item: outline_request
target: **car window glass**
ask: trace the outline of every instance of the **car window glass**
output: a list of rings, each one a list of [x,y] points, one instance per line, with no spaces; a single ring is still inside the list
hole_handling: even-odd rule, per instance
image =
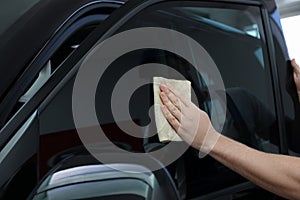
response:
[[[275,141],[269,142],[277,137],[276,131],[272,131],[276,126],[275,120],[276,120],[267,50],[266,46],[263,26],[260,17],[260,11],[259,7],[236,6],[231,6],[227,9],[222,7],[222,5],[214,4],[215,8],[205,6],[174,4],[163,4],[146,9],[140,14],[121,28],[121,31],[133,28],[146,27],[160,27],[167,28],[181,32],[191,37],[204,47],[216,64],[220,72],[224,82],[228,97],[232,100],[228,102],[235,106],[227,106],[227,116],[223,134],[227,135],[257,148],[268,150],[266,143],[269,143],[277,145]],[[106,86],[105,93],[113,88],[107,89],[108,82],[105,82],[105,77],[109,77],[110,85],[130,69],[142,63],[152,62],[156,62],[168,65],[179,71],[187,79],[191,81],[194,90],[199,90],[197,100],[204,98],[201,95],[210,83],[209,77],[205,74],[200,74],[191,68],[193,68],[187,61],[169,52],[165,52],[157,50],[139,50],[120,57],[109,69],[103,79]],[[146,108],[145,104],[139,105],[134,103],[136,112],[131,115],[146,116]],[[210,108],[211,100],[208,98],[199,103],[210,114]],[[147,96],[139,95],[144,97],[143,101],[152,104],[151,93],[149,90]],[[242,125],[235,126],[237,117],[243,118]],[[150,77],[141,71],[140,76]],[[98,88],[101,94],[101,84]],[[165,74],[171,76],[170,71]],[[155,71],[150,74],[155,76]],[[115,78],[111,78],[113,73]],[[248,140],[244,135],[248,135]]]
[[[225,85],[227,96],[227,106],[226,119],[222,134],[254,148],[269,152],[278,152],[278,137],[270,68],[263,26],[259,7],[251,6],[226,6],[219,4],[166,3],[157,5],[144,10],[123,26],[119,32],[135,28],[146,27],[160,27],[175,30],[185,34],[196,40],[207,51],[218,67]],[[157,63],[166,65],[182,74],[186,80],[190,80],[197,97],[192,100],[199,103],[200,108],[206,111],[211,116],[219,116],[223,111],[217,109],[217,113],[211,113],[211,104],[216,99],[210,99],[207,93],[207,85],[212,84],[208,75],[198,73],[192,65],[181,57],[170,52],[157,49],[141,49],[123,55],[106,70],[98,85],[96,97],[98,118],[101,124],[113,123],[114,119],[111,109],[111,95],[118,80],[136,66],[147,63]],[[187,178],[188,197],[190,197],[211,192],[233,184],[242,183],[243,179],[218,163],[208,158],[201,160],[197,157],[197,153],[192,150],[186,153],[185,158]],[[133,94],[128,106],[131,118],[120,117],[120,121],[134,120],[137,124],[144,126],[149,124],[153,103],[153,97],[152,84],[148,84],[137,89]],[[160,72],[151,70],[151,66],[139,71],[138,77],[150,80],[157,74],[165,73],[166,78],[181,79],[170,71]],[[144,139],[144,149],[149,152],[154,145],[159,142],[157,135]],[[154,127],[140,134],[151,135],[158,130]],[[223,102],[214,102],[216,106]],[[196,56],[198,52],[191,52]],[[173,41],[175,46],[177,41]]]

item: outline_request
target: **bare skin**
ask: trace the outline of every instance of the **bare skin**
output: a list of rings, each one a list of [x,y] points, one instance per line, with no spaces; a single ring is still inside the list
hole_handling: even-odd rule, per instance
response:
[[[250,148],[245,145],[220,134],[214,129],[208,116],[205,112],[201,110],[190,101],[185,99],[169,86],[161,85],[160,87],[161,91],[160,95],[163,103],[162,110],[166,118],[176,131],[179,136],[185,141],[190,144],[195,148],[199,150],[204,151],[223,164],[263,188],[278,195],[288,199],[300,199],[300,158],[282,155],[266,153]],[[294,79],[296,86],[300,103],[300,70],[294,59],[292,63],[294,74]]]
[[[297,89],[298,99],[300,103],[300,68],[298,64],[296,62],[294,58],[291,62],[292,68],[293,66],[294,76],[294,81]]]

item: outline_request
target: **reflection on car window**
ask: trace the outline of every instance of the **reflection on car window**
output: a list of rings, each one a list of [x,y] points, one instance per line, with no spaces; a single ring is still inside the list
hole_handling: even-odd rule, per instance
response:
[[[184,17],[193,21],[207,24],[213,27],[215,27],[225,31],[238,33],[242,34],[246,34],[256,38],[260,38],[260,34],[258,28],[257,22],[251,20],[250,15],[245,12],[240,11],[235,9],[226,9],[212,8],[206,9],[208,8],[192,7],[184,7],[176,8],[175,6],[174,11],[177,11],[177,15]]]

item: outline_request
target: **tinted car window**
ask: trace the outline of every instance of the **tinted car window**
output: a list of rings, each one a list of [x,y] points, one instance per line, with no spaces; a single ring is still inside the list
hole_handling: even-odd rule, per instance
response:
[[[250,146],[265,150],[276,151],[277,147],[267,145],[271,139],[275,144],[276,132],[270,129],[276,128],[275,119],[276,121],[269,62],[265,39],[264,31],[260,17],[260,7],[232,6],[225,9],[223,5],[217,4],[213,4],[215,7],[196,4],[182,4],[163,4],[151,7],[144,11],[124,26],[121,30],[143,27],[162,27],[178,31],[187,35],[194,39],[205,48],[216,64],[220,72],[224,82],[227,93],[228,103],[235,106],[229,105],[225,125],[222,132],[232,138],[243,142]],[[205,109],[208,113],[212,114],[210,108],[211,100],[205,96],[205,91],[210,83],[210,78],[205,74],[200,74],[185,60],[169,52],[158,50],[152,50],[146,49],[129,53],[121,57],[107,70],[106,74],[103,78],[104,84],[99,84],[99,91],[101,94],[101,85],[105,85],[105,91],[106,93],[113,89],[114,81],[118,79],[131,68],[138,65],[151,62],[164,64],[179,71],[184,77],[192,82],[192,86],[197,95],[197,100],[201,108]],[[151,106],[153,102],[150,89],[147,96],[144,88],[145,95],[138,95],[143,98],[144,105],[134,105],[136,112],[132,112],[132,118],[139,119],[139,121],[146,121],[139,117],[146,116],[148,108],[144,108],[147,103]],[[145,78],[152,78],[156,72],[148,73],[141,72],[139,76],[145,76]],[[172,77],[171,72],[165,72],[166,76]],[[100,105],[99,110],[106,109]],[[136,92],[141,94],[143,89]],[[108,90],[109,85],[113,86]],[[146,69],[150,72],[152,69]],[[196,54],[196,52],[190,52]]]
[[[223,4],[212,4],[208,6],[199,4],[170,3],[153,6],[145,10],[122,27],[120,31],[143,27],[162,27],[178,31],[187,35],[194,39],[205,48],[216,64],[224,81],[227,95],[227,108],[225,124],[221,133],[254,148],[270,152],[278,152],[278,137],[271,78],[268,56],[260,8],[253,6],[227,6]],[[107,95],[96,96],[96,102],[102,100],[103,104],[97,104],[96,107],[106,113],[111,113],[108,109],[110,104],[104,103],[111,101],[107,97],[113,91],[116,81],[132,68],[145,63],[157,63],[164,64],[180,72],[184,77],[192,82],[192,86],[197,96],[193,101],[199,103],[200,108],[204,109],[209,115],[213,115],[211,108],[212,101],[207,95],[207,86],[212,83],[206,74],[200,74],[183,58],[166,51],[145,49],[129,53],[119,58],[106,72],[98,88],[98,93]],[[187,187],[189,197],[211,192],[243,181],[240,177],[218,163],[208,158],[201,160],[197,158],[197,152],[190,150],[185,155]],[[148,111],[153,104],[152,84],[140,88],[133,94],[129,108],[132,118],[142,126],[150,123]],[[144,139],[144,147],[146,151],[150,151],[154,144],[159,142],[157,136]],[[162,72],[152,72],[150,68],[140,72],[139,76],[149,79]],[[113,120],[112,115],[99,115],[99,121],[104,123]],[[170,72],[164,72],[167,78],[178,78]],[[152,135],[156,127],[144,134]],[[196,56],[198,52],[191,52]],[[217,104],[223,102],[213,102]]]
[[[191,37],[204,47],[216,64],[222,76],[226,88],[227,98],[227,113],[220,110],[215,116],[224,114],[226,118],[225,125],[220,131],[225,135],[258,149],[270,152],[278,152],[278,141],[276,119],[268,53],[262,24],[260,8],[253,6],[231,5],[212,3],[208,5],[200,3],[165,3],[155,5],[144,10],[120,28],[118,32],[134,28],[147,27],[162,27],[178,31]],[[122,140],[126,137],[128,142],[139,146],[141,141],[123,132],[116,124],[132,121],[141,126],[145,126],[150,123],[153,109],[153,84],[147,84],[140,87],[133,93],[126,108],[119,108],[120,115],[118,121],[115,120],[111,110],[111,99],[113,91],[119,79],[130,70],[140,65],[150,63],[157,63],[166,65],[180,73],[184,78],[190,80],[195,94],[193,101],[209,114],[213,115],[211,108],[212,101],[218,101],[210,98],[206,88],[211,84],[210,77],[206,74],[201,74],[185,59],[173,53],[158,49],[142,49],[133,51],[121,56],[110,65],[105,71],[99,82],[95,98],[97,115],[100,124],[106,135],[114,140]],[[190,197],[208,193],[228,187],[246,181],[238,175],[209,157],[199,160],[197,151],[190,149],[183,157],[187,167],[186,172],[188,195]],[[49,137],[57,135],[64,135],[65,143],[69,146],[80,143],[77,136],[72,118],[72,88],[74,80],[72,78],[56,96],[46,104],[40,115],[40,129],[43,137]],[[158,74],[163,74],[167,78],[181,79],[177,75],[168,70],[156,71],[149,67],[137,72],[137,77],[151,81]],[[154,136],[145,138],[143,145],[145,151],[153,151],[153,144],[159,144],[158,136]],[[154,135],[157,131],[155,126],[138,134],[142,135]],[[122,113],[129,108],[130,118]],[[117,97],[121,99],[125,97],[121,94]],[[213,102],[217,105],[224,102]],[[52,138],[53,144],[58,145]],[[191,52],[196,56],[198,52]]]

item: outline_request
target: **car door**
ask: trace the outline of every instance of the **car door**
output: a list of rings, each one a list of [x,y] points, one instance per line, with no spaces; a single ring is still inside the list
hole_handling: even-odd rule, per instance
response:
[[[283,142],[285,131],[279,86],[274,51],[272,34],[281,34],[279,29],[272,33],[271,26],[277,23],[269,15],[276,13],[276,6],[257,1],[253,2],[235,1],[234,3],[225,1],[221,3],[211,2],[183,1],[155,1],[155,4],[149,6],[124,23],[116,33],[137,28],[157,27],[174,30],[184,33],[196,40],[204,47],[217,65],[225,84],[227,96],[227,112],[223,114],[226,120],[224,128],[219,130],[224,134],[249,146],[263,151],[275,153],[283,153],[286,146]],[[191,81],[196,95],[195,102],[200,101],[200,107],[213,116],[222,116],[222,111],[217,114],[212,112],[211,105],[223,104],[217,100],[208,98],[201,92],[206,91],[210,81],[208,74],[198,74],[185,59],[178,57],[172,52],[156,49],[149,45],[147,49],[135,49],[129,53],[123,55],[112,63],[101,78],[95,97],[96,101],[101,103],[94,105],[99,113],[98,118],[101,126],[115,121],[111,99],[120,79],[134,67],[149,63],[157,63],[169,66],[179,72],[187,79]],[[193,150],[189,150],[184,161],[186,168],[186,197],[203,199],[226,198],[255,198],[262,197],[272,199],[273,195],[262,190],[208,157],[201,160]],[[152,84],[143,86],[139,86],[137,90],[133,93],[128,106],[124,109],[129,109],[130,117],[121,114],[126,112],[118,106],[120,121],[128,121],[133,120],[143,127],[150,124],[151,120],[147,114],[153,105]],[[151,76],[158,74],[171,78],[180,78],[165,69],[148,68],[144,70],[138,70],[137,75],[130,79],[144,78],[151,82]],[[144,130],[150,136],[144,144],[145,150],[151,153],[159,148],[164,148],[153,135],[149,128]],[[170,35],[170,39],[176,48],[181,48],[178,41]],[[140,42],[153,39],[140,36],[136,42]],[[190,50],[194,57],[198,54]],[[127,82],[128,86],[135,82]],[[122,91],[127,91],[125,86]]]
[[[225,65],[220,70],[228,88],[234,88],[230,91],[233,96],[236,92],[235,87],[243,87],[247,90],[241,90],[241,98],[232,98],[231,109],[225,116],[233,115],[238,117],[231,116],[231,121],[227,119],[227,126],[242,118],[243,108],[237,107],[235,102],[243,102],[247,103],[247,99],[262,99],[264,108],[267,103],[267,110],[271,111],[266,115],[273,119],[280,118],[282,110],[278,109],[281,100],[277,90],[273,93],[274,86],[278,87],[277,77],[273,75],[276,68],[273,62],[268,61],[274,57],[270,48],[273,44],[270,34],[268,11],[264,4],[257,2],[239,2],[225,1],[221,3],[190,1],[130,1],[118,9],[96,29],[89,36],[57,69],[45,84],[20,110],[7,124],[1,131],[1,141],[3,146],[7,146],[11,138],[33,113],[38,109],[39,136],[43,137],[55,128],[59,132],[61,127],[55,125],[67,119],[73,121],[72,108],[70,100],[63,104],[51,104],[60,93],[64,94],[64,87],[70,92],[74,84],[76,72],[85,57],[95,44],[99,44],[110,36],[132,28],[153,27],[162,27],[183,32],[193,38],[203,38],[201,45],[208,49],[213,58],[217,60],[217,66]],[[206,91],[208,79],[204,74],[199,74],[186,60],[166,51],[152,49],[138,50],[120,57],[110,66],[101,82],[95,98],[99,103],[95,105],[99,120],[101,126],[107,126],[107,131],[117,140],[125,133],[117,127],[110,106],[110,99],[114,86],[123,75],[135,66],[153,62],[171,66],[178,71],[187,79],[191,80],[194,88],[196,88],[196,100],[202,99],[200,107],[212,115],[210,108],[212,101],[200,91]],[[187,191],[183,191],[187,198],[215,199],[220,198],[246,198],[252,195],[269,198],[274,196],[261,190],[218,163],[208,157],[201,160],[197,157],[197,152],[191,150],[184,158],[184,163],[188,166],[201,166],[201,169],[189,168],[183,173],[183,179],[187,187]],[[149,124],[149,118],[148,114],[149,108],[153,105],[151,89],[152,85],[147,84],[134,93],[129,106],[131,119],[126,116],[120,116],[119,121],[126,122],[133,121],[142,126]],[[282,129],[277,127],[281,125],[276,122],[262,128],[269,131],[272,127],[278,128],[279,132],[271,136],[267,134],[261,137],[255,132],[255,139],[248,130],[250,125],[245,122],[239,122],[237,130],[245,129],[244,135],[239,135],[236,131],[232,137],[262,150],[279,153],[278,143],[281,141],[277,134],[282,135]],[[238,22],[233,23],[230,19],[240,18],[237,16],[246,16],[247,20],[243,22],[245,26],[239,26]],[[147,78],[156,72],[151,70],[140,71],[139,76]],[[143,139],[135,139],[131,136],[127,141],[135,140],[138,144],[133,145],[142,145]],[[158,143],[154,135],[150,142],[146,141],[144,145]],[[244,58],[248,62],[246,68],[238,68],[244,64],[240,58]],[[219,44],[231,48],[226,49],[217,48]],[[69,129],[75,130],[75,125],[71,122]],[[58,114],[65,109],[67,115]],[[222,11],[222,15],[218,16],[217,11]],[[147,38],[132,38],[142,40],[147,40]],[[145,130],[141,134],[149,133],[149,130]],[[257,83],[252,85],[255,76]],[[188,66],[189,70],[185,70],[183,66]],[[46,161],[53,154],[47,155]],[[240,77],[231,75],[238,73]],[[50,114],[46,111],[56,111]],[[221,102],[214,102],[215,106]],[[197,35],[198,31],[203,35]],[[193,16],[187,15],[192,12]],[[210,14],[212,19],[208,20]],[[247,77],[244,72],[249,73]],[[242,55],[238,53],[244,51]],[[170,72],[166,71],[166,76]],[[68,83],[72,87],[67,87]],[[122,95],[118,98],[123,99]]]
[[[164,148],[165,144],[159,143],[155,135],[157,131],[151,122],[153,115],[153,96],[151,79],[156,75],[160,75],[171,78],[183,78],[164,68],[152,67],[156,63],[169,66],[179,72],[186,79],[190,80],[195,91],[195,99],[206,112],[222,119],[222,115],[226,117],[225,127],[222,131],[230,137],[262,151],[278,153],[285,147],[281,141],[283,133],[281,99],[278,89],[277,67],[273,61],[272,46],[273,45],[267,8],[262,3],[256,2],[225,2],[219,3],[191,1],[187,2],[177,1],[148,1],[140,7],[145,6],[142,10],[133,11],[129,17],[122,20],[106,32],[103,37],[119,36],[127,30],[154,27],[175,30],[188,35],[199,42],[209,53],[216,63],[224,81],[228,95],[227,108],[226,114],[217,108],[214,114],[211,109],[213,103],[216,107],[223,102],[208,97],[209,75],[197,72],[189,62],[183,58],[160,48],[156,49],[148,43],[147,47],[131,49],[131,44],[141,44],[154,38],[149,36],[139,35],[132,38],[125,46],[129,52],[113,57],[117,58],[107,67],[102,60],[101,54],[95,57],[97,66],[101,64],[103,74],[95,74],[98,79],[95,97],[95,109],[98,122],[107,137],[113,141],[120,141],[127,137],[126,141],[132,144],[137,152],[142,142],[146,153],[152,153]],[[184,160],[169,166],[169,171],[175,171],[173,175],[177,182],[184,182],[185,188],[177,184],[183,198],[215,199],[220,198],[257,198],[261,197],[272,199],[273,195],[259,188],[210,158],[199,159],[196,151],[189,149],[182,157],[178,158]],[[84,99],[89,99],[87,95],[89,90],[95,90],[94,86],[86,88],[80,96],[84,98],[80,103],[84,105],[80,111],[84,120],[89,117],[83,113],[85,109],[92,113],[87,104],[84,104]],[[69,88],[65,87],[59,92],[60,97],[68,91],[70,103],[72,94],[70,90],[76,81],[76,76],[71,76]],[[119,37],[118,43],[103,50],[113,53],[122,48],[124,44]],[[122,127],[130,127],[130,121],[147,128],[126,132]],[[47,118],[54,109],[49,104],[41,115],[41,119]],[[182,48],[174,35],[170,34],[170,41],[177,48]],[[53,125],[44,123],[45,129],[55,126],[57,119],[46,120]],[[147,68],[135,70],[135,76],[128,78],[126,74],[137,68],[143,66]],[[136,91],[130,89],[142,79],[148,84],[136,86]],[[65,108],[68,118],[72,118],[72,107]],[[97,127],[97,123],[93,122],[89,123],[78,128],[90,127]],[[156,44],[165,42],[157,32]],[[85,80],[95,81],[91,73]],[[122,84],[124,88],[118,90],[126,93],[114,93]],[[178,167],[182,161],[185,168],[181,168],[180,173]],[[197,57],[197,53],[188,49],[189,53]],[[56,103],[56,110],[61,110],[61,106]],[[58,96],[53,101],[60,102]],[[90,52],[95,53],[97,47]],[[84,81],[78,85],[86,85]],[[114,109],[113,102],[117,102]],[[143,135],[147,136],[143,142]],[[80,69],[81,62],[77,64]],[[124,105],[122,101],[129,103]]]

